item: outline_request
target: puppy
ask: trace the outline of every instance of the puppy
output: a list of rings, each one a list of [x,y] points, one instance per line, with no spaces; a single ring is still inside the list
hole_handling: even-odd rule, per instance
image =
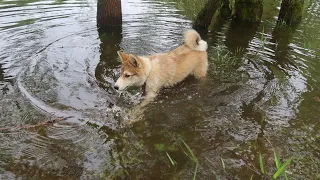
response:
[[[162,87],[170,87],[180,82],[188,76],[191,75],[199,79],[206,76],[208,66],[207,53],[207,42],[201,39],[200,35],[195,30],[191,29],[184,32],[184,44],[169,52],[160,54],[156,54],[148,56],[138,56],[134,54],[128,54],[118,51],[118,54],[122,62],[121,71],[121,75],[113,87],[117,90],[123,90],[129,86],[141,86],[145,84],[146,98],[143,104],[147,104],[154,99]]]

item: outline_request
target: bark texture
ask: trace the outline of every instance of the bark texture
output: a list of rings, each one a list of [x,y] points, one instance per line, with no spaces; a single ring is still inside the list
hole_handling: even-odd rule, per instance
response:
[[[212,18],[216,11],[220,6],[221,2],[221,0],[208,0],[204,7],[200,12],[197,17],[194,24],[194,28],[197,29],[207,29],[209,26],[211,22]]]
[[[304,0],[282,0],[280,12],[278,17],[278,21],[281,22],[285,22],[287,25],[300,23],[300,22],[302,18],[302,14],[304,2]]]
[[[121,4],[121,0],[98,0],[97,5],[97,26],[100,28],[104,28],[112,26],[121,26],[122,24],[122,17]]]
[[[235,16],[237,19],[252,22],[257,22],[261,21],[262,14],[263,10],[263,0],[236,0],[235,3]]]

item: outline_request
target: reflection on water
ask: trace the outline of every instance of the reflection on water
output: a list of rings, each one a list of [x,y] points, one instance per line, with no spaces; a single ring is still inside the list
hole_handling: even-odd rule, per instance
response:
[[[48,126],[42,126],[16,131],[0,131],[0,179],[28,178],[57,179],[189,179],[193,177],[194,165],[187,155],[182,140],[186,142],[194,152],[199,162],[198,179],[217,179],[222,177],[229,179],[250,179],[251,175],[256,179],[262,178],[249,169],[249,165],[259,167],[257,155],[261,152],[268,174],[274,174],[273,150],[284,159],[295,156],[294,166],[290,167],[290,176],[299,179],[314,179],[319,176],[319,100],[320,64],[318,60],[320,55],[319,12],[319,2],[309,1],[306,7],[305,18],[298,27],[276,26],[277,3],[273,1],[266,2],[263,22],[256,24],[218,19],[214,21],[208,33],[201,32],[202,37],[209,43],[209,69],[206,81],[200,82],[191,77],[174,87],[162,91],[155,101],[147,107],[141,116],[142,120],[130,126],[122,126],[127,121],[129,108],[141,101],[141,88],[133,88],[123,92],[117,92],[112,87],[119,74],[120,63],[116,51],[120,50],[143,55],[168,51],[182,44],[182,31],[191,27],[191,21],[186,17],[192,17],[199,5],[198,1],[153,0],[122,0],[123,24],[120,28],[96,29],[96,1],[86,0],[47,1],[31,0],[29,1],[0,1],[0,127],[13,127],[37,124],[61,116],[73,116],[67,120]],[[225,161],[226,169],[222,169],[221,158]],[[168,156],[178,164],[173,167]]]
[[[238,20],[235,19],[231,20],[231,21],[227,31],[226,32],[225,36],[226,36],[225,44],[229,51],[235,53],[238,51],[238,53],[242,53],[242,54],[246,53],[247,48],[249,43],[254,37],[257,32],[260,23],[256,23],[242,22]]]
[[[122,38],[122,27],[116,27],[118,28],[103,29],[99,29],[99,37],[101,41],[100,48],[101,53],[100,58],[100,60],[96,67],[95,72],[95,77],[98,82],[99,82],[100,86],[101,87],[102,87],[107,91],[111,91],[113,84],[113,79],[117,79],[118,73],[115,69],[119,68],[119,63],[118,56],[116,52],[120,50],[120,45]],[[105,86],[104,83],[102,83],[106,81],[108,82]]]
[[[4,81],[4,69],[2,68],[2,64],[0,64],[0,81]]]

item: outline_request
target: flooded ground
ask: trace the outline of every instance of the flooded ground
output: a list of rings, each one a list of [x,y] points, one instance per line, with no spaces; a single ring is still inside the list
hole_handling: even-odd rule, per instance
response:
[[[272,0],[265,2],[264,8],[263,23],[254,24],[232,21],[215,20],[210,28],[209,33],[201,33],[209,46],[209,67],[208,76],[205,82],[200,82],[191,77],[172,88],[163,90],[155,102],[149,105],[139,117],[140,121],[131,126],[121,125],[129,119],[128,110],[140,101],[141,92],[138,87],[122,93],[115,91],[112,86],[119,74],[120,63],[116,53],[118,49],[139,54],[148,54],[170,50],[182,43],[182,33],[184,29],[189,28],[198,4],[194,1],[154,0],[122,0],[123,24],[122,28],[98,31],[96,27],[96,0],[62,0],[50,1],[30,0],[24,1],[0,0],[0,128],[17,127],[39,124],[60,117],[72,117],[54,124],[20,129],[5,129],[0,131],[0,179],[193,179],[196,165],[185,144],[192,150],[199,164],[196,179],[249,179],[253,174],[253,179],[263,179],[260,170],[258,158],[261,152],[268,180],[277,170],[273,159],[275,151],[283,162],[293,156],[295,157],[286,174],[291,179],[320,179],[320,123],[320,60],[320,1],[306,1],[303,22],[297,27],[275,26],[280,4]]]

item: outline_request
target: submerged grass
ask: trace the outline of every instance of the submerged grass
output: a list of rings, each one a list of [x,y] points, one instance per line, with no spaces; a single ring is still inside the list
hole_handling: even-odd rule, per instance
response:
[[[213,61],[214,66],[211,66],[214,68],[212,72],[215,73],[215,77],[219,77],[220,82],[221,81],[236,82],[241,81],[244,77],[242,72],[237,70],[243,65],[244,60],[242,57],[242,55],[245,50],[244,48],[240,47],[236,48],[234,53],[233,51],[233,53],[229,51],[227,47],[224,45],[216,45],[216,46],[212,48],[211,52],[210,52],[214,58]]]
[[[277,170],[278,169],[280,168],[280,160],[277,156],[275,150],[274,153],[274,158]]]
[[[286,169],[290,164],[293,159],[294,156],[293,156],[289,159],[283,164],[282,165],[280,159],[277,155],[275,151],[274,152],[274,158],[275,164],[277,171],[272,175],[273,179],[276,179],[280,177],[284,174],[286,180],[288,179],[288,178],[285,172]],[[259,153],[259,161],[260,169],[262,174],[265,175],[265,169],[263,163],[263,159],[261,153]],[[251,177],[252,179],[252,176]]]
[[[185,142],[185,141],[182,140],[182,141],[184,145],[188,151],[188,153],[184,151],[185,154],[194,162],[196,166],[194,172],[193,180],[197,179],[196,178],[197,173],[198,169],[198,164],[199,166],[198,160],[194,153],[191,149]]]
[[[277,179],[284,176],[286,180],[288,179],[286,172],[287,167],[290,165],[293,160],[293,156],[289,159],[283,163],[282,164],[280,158],[275,151],[273,151],[276,172],[267,172],[264,165],[263,161],[263,157],[261,153],[259,153],[258,158],[260,169],[260,170],[253,165],[249,163],[249,164],[251,168],[250,169],[254,171],[258,175],[268,179]],[[181,148],[181,149],[184,153],[195,165],[195,166],[192,179],[195,180],[197,176],[199,165],[199,161],[192,149],[189,146],[184,140],[181,140],[179,144]],[[176,162],[172,156],[170,156],[170,149],[168,152],[166,146],[164,143],[154,144],[156,150],[165,153],[172,167],[178,168],[177,167],[178,163]],[[223,170],[226,174],[226,166],[225,161],[222,157],[220,158]],[[270,141],[266,137],[266,139],[271,145],[273,147]],[[250,180],[254,179],[253,178],[253,175],[251,175]],[[272,177],[268,177],[268,173],[270,175],[272,175]]]
[[[171,157],[168,153],[167,151],[166,154],[168,158],[169,159],[172,166],[175,166],[176,165],[176,161],[175,160],[174,161],[172,157],[171,159]]]
[[[288,160],[281,166],[279,166],[279,169],[278,167],[276,172],[273,176],[274,179],[277,179],[279,177],[284,173],[285,173],[285,170],[289,164],[290,164],[293,159],[293,156]],[[287,180],[287,177],[286,178]]]
[[[251,175],[250,180],[254,179],[253,178],[253,175]]]
[[[264,29],[264,28],[263,26],[260,38],[261,46],[261,48],[263,48],[266,42],[266,39],[264,35],[265,34]]]
[[[224,171],[226,171],[226,168],[223,158],[221,158],[222,168],[223,166]]]
[[[263,165],[263,161],[261,153],[259,153],[259,159],[260,169],[263,175],[264,174],[265,174],[264,166]]]
[[[187,144],[185,141],[181,140],[183,145],[183,147],[180,143],[180,146],[185,155],[195,164],[195,168],[194,172],[193,179],[194,180],[196,179],[197,171],[198,173],[199,162],[197,158],[192,150]],[[178,163],[172,158],[168,152],[170,152],[170,150],[178,150],[172,147],[175,147],[173,146],[168,146],[163,143],[157,143],[159,144],[154,144],[155,149],[159,152],[161,153],[165,153],[169,161],[172,166],[173,167],[177,167]]]
[[[158,143],[160,144],[155,144],[154,146],[157,151],[162,152],[166,150],[164,149],[166,149],[164,144],[162,143]]]

